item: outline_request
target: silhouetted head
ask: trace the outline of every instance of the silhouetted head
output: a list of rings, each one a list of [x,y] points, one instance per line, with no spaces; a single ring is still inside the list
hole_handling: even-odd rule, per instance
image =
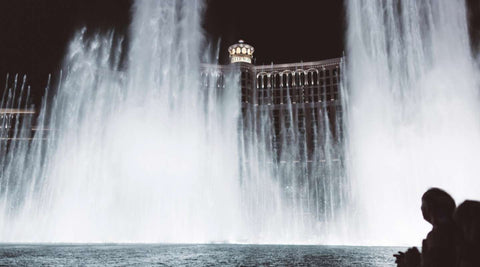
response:
[[[459,228],[461,232],[463,239],[467,241],[470,244],[480,245],[480,202],[476,201],[466,200],[460,205],[459,205],[454,214],[454,219],[456,224]]]
[[[455,210],[455,202],[449,194],[442,190],[438,188],[432,188],[427,190],[422,197],[422,208],[421,206],[423,217],[424,219],[433,225],[438,225],[439,223],[451,221]]]

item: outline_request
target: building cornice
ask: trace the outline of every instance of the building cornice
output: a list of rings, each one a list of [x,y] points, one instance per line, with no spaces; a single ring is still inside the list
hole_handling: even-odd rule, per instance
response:
[[[224,69],[247,68],[252,69],[257,72],[266,71],[270,71],[290,69],[294,70],[297,69],[303,69],[334,66],[338,66],[341,62],[343,58],[339,57],[335,58],[317,61],[306,62],[284,63],[279,64],[261,65],[256,65],[245,63],[239,62],[241,63],[236,63],[223,65],[219,64],[209,64],[205,63],[200,65],[204,69],[213,69],[211,70],[220,69]]]
[[[257,65],[253,66],[255,70],[273,70],[277,69],[296,68],[314,67],[323,66],[337,65],[341,62],[342,58],[340,56],[339,58],[335,58],[318,61],[305,62],[285,63],[280,64],[262,65]]]

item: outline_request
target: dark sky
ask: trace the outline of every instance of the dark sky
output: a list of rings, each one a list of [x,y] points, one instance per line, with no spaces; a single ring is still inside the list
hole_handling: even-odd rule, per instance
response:
[[[50,72],[54,75],[58,73],[68,42],[73,36],[76,30],[84,26],[97,30],[106,30],[112,28],[125,32],[130,20],[130,0],[0,0],[0,83],[4,84],[6,73],[11,73],[27,74],[29,83],[32,87],[33,95],[37,104],[42,95]],[[0,90],[3,91],[3,85]]]
[[[241,6],[237,9],[234,3],[239,1],[221,0],[210,0],[206,16],[206,29],[213,39],[221,38],[224,52],[231,43],[235,43],[240,37],[255,47],[256,51],[255,55],[257,64],[281,63],[318,60],[341,56],[343,51],[344,20],[343,7],[343,0],[302,0],[290,1],[268,0],[249,0],[241,1]]]
[[[294,6],[291,1],[268,0],[243,0],[241,6],[235,5],[239,1],[225,0],[208,0],[204,26],[207,36],[213,41],[222,40],[221,60],[225,63],[226,47],[241,38],[256,47],[257,64],[274,62],[278,63],[314,60],[341,56],[343,49],[343,15],[342,0],[296,0]],[[85,25],[91,30],[106,30],[113,29],[121,33],[126,33],[131,18],[130,7],[132,0],[0,0],[0,80],[2,84],[6,73],[27,73],[37,98],[41,94],[49,73],[58,73],[59,67],[64,55],[66,46],[76,30]]]
[[[345,24],[343,0],[297,0],[293,1],[271,0],[207,0],[207,7],[204,26],[207,35],[212,41],[221,40],[221,61],[226,62],[226,48],[241,38],[256,48],[256,64],[280,63],[317,60],[341,56],[344,48],[343,41]],[[85,25],[92,31],[103,31],[113,29],[122,34],[127,33],[131,14],[130,9],[132,0],[0,0],[0,84],[4,81],[6,72],[28,74],[36,99],[40,98],[49,73],[57,74],[64,55],[66,46],[76,30]],[[467,0],[473,25],[479,25],[480,0]],[[480,36],[480,27],[471,27],[472,34]]]

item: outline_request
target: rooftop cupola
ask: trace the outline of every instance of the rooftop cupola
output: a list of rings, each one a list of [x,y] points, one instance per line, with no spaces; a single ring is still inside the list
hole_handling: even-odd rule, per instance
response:
[[[245,43],[243,40],[239,40],[237,44],[231,45],[228,49],[230,59],[230,63],[233,63],[242,62],[251,64],[253,59],[254,47],[250,45]]]

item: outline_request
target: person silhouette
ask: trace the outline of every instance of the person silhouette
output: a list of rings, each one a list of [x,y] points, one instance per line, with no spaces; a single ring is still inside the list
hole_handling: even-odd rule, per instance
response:
[[[454,267],[456,259],[455,238],[456,229],[453,219],[453,214],[455,210],[455,202],[451,196],[440,188],[431,188],[424,193],[422,197],[422,203],[421,207],[423,218],[432,225],[432,229],[422,243],[422,252],[420,253],[416,247],[408,249],[405,253],[401,252],[395,254],[396,262],[398,267]]]
[[[457,226],[458,231],[456,243],[457,251],[457,267],[471,267],[480,266],[480,202],[471,200],[467,200],[458,206],[454,214],[454,220]]]

